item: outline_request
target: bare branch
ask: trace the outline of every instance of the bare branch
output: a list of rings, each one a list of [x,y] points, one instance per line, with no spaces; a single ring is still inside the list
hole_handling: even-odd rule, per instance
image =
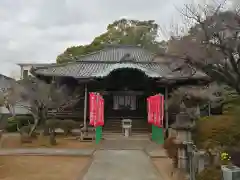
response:
[[[5,106],[13,113],[12,107],[22,107],[28,110],[32,115],[34,119],[34,124],[31,129],[30,134],[33,132],[38,124],[44,121],[49,108],[59,110],[65,110],[63,109],[69,106],[75,104],[80,98],[76,98],[75,94],[69,92],[69,89],[64,85],[56,88],[55,84],[48,84],[42,81],[35,78],[31,78],[27,79],[24,79],[14,83],[11,86],[3,95],[4,99]],[[74,94],[70,96],[69,94]]]
[[[212,6],[200,6],[186,5],[184,9],[180,13],[189,20],[190,25],[194,20],[195,25],[190,28],[188,34],[180,37],[178,36],[172,38],[169,42],[168,50],[166,56],[171,57],[175,56],[178,59],[185,59],[185,62],[195,68],[203,71],[215,80],[220,81],[229,85],[235,89],[240,93],[240,15],[235,11],[223,11],[225,1],[220,4]],[[180,66],[176,69],[182,68]]]

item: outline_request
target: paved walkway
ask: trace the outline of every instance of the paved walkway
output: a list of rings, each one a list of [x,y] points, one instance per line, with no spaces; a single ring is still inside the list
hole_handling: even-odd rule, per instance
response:
[[[163,180],[158,173],[151,161],[149,157],[141,150],[97,150],[94,155],[94,158],[92,163],[86,174],[82,180]]]
[[[148,140],[134,140],[122,139],[118,139],[116,140],[103,140],[99,148],[105,150],[144,150],[151,142]]]

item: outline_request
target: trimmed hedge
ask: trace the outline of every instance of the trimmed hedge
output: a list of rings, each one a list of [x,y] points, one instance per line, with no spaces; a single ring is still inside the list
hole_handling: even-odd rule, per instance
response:
[[[240,140],[240,96],[230,99],[230,101],[226,104],[225,104],[223,109],[224,111],[223,115],[219,115],[201,118],[196,122],[196,128],[194,133],[193,134],[193,139],[198,147],[199,148],[205,148],[203,149],[213,148],[217,146],[232,147],[240,147],[239,138]]]
[[[202,148],[206,149],[211,148],[218,146],[235,146],[239,144],[240,134],[240,130],[239,132],[240,127],[240,123],[234,116],[228,115],[221,115],[217,116],[212,116],[203,118],[197,121],[195,131],[193,135],[194,142],[195,142],[198,148]]]
[[[33,123],[33,118],[32,116],[28,116],[18,115],[20,116],[12,117],[8,118],[8,122],[6,130],[9,132],[17,132],[17,126],[18,124],[19,128],[21,127],[29,124],[30,123],[28,122]]]
[[[221,115],[206,117],[199,119],[196,124],[196,128],[194,134],[193,133],[193,138],[198,148],[205,148],[203,149],[212,148],[217,146],[232,147],[240,147],[239,141],[240,137],[240,108],[235,106],[233,111],[229,111],[223,115]]]

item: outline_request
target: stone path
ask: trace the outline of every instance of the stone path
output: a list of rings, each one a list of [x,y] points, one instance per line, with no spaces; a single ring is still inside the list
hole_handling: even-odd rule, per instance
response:
[[[99,148],[101,149],[108,150],[140,150],[144,150],[151,142],[148,140],[134,140],[122,139],[118,139],[116,140],[106,140],[102,141],[102,142]]]
[[[94,158],[92,163],[86,174],[83,178],[83,180],[163,180],[147,155],[141,150],[97,150],[94,154]]]

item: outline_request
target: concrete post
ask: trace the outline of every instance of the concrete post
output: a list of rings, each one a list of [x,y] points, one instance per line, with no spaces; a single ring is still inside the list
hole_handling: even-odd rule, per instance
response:
[[[85,84],[84,95],[84,128],[86,131],[87,127],[87,107],[88,95],[87,84]]]
[[[198,159],[197,157],[198,161],[198,173],[202,172],[205,168],[205,151],[199,151],[197,155],[198,155]]]

